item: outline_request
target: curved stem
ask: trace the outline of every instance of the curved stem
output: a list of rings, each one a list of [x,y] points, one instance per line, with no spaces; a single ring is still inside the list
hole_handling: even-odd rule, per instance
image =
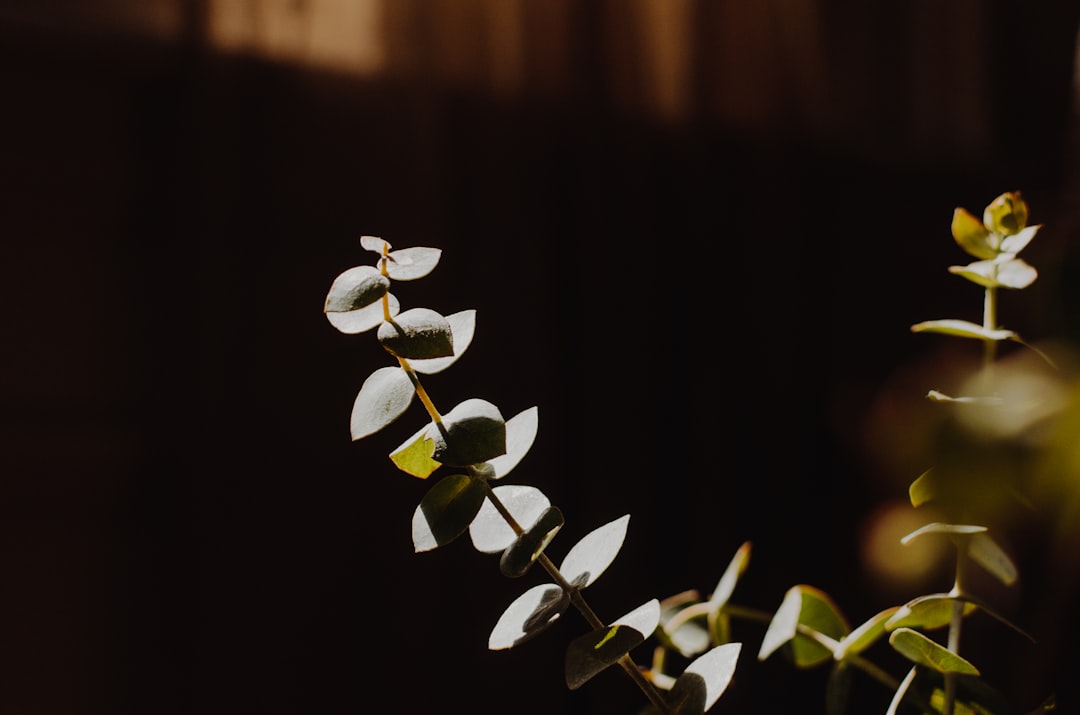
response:
[[[579,588],[569,583],[546,554],[542,553],[535,560],[549,575],[564,592],[568,594],[571,602],[594,631],[608,627],[596,614],[585,600]],[[628,652],[617,661],[619,665],[635,683],[652,704],[662,713],[666,714],[670,712],[669,707],[656,687],[642,672]],[[524,530],[505,506],[494,493],[487,481],[482,480],[487,487],[487,498],[515,533],[520,536]]]
[[[443,428],[442,417],[436,408],[420,382],[419,377],[405,358],[398,357],[399,364],[405,372],[413,384],[417,395],[434,423],[442,430]]]

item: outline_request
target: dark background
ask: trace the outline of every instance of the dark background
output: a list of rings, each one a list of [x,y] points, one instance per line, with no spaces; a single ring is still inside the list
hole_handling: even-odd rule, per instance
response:
[[[370,335],[344,336],[326,323],[321,306],[333,277],[374,257],[358,247],[362,233],[445,251],[431,277],[393,289],[405,307],[478,311],[477,336],[466,358],[425,384],[443,411],[469,396],[492,400],[507,417],[536,404],[542,416],[537,444],[512,479],[540,487],[567,516],[554,555],[608,520],[632,514],[624,552],[587,597],[609,621],[647,601],[694,587],[708,594],[740,543],[753,542],[753,559],[735,600],[770,612],[793,583],[810,583],[832,594],[853,623],[950,580],[886,586],[860,566],[859,540],[879,505],[905,500],[907,483],[926,467],[917,451],[884,458],[870,445],[884,394],[919,416],[943,343],[907,330],[921,319],[981,316],[981,294],[945,270],[963,260],[947,230],[955,205],[977,212],[1001,191],[1022,190],[1043,230],[1024,256],[1041,271],[1032,289],[1003,298],[1001,322],[1025,335],[1080,339],[1075,281],[1080,211],[1074,65],[1080,5],[1073,3],[764,3],[749,11],[734,3],[684,2],[683,80],[674,94],[649,71],[650,3],[515,3],[523,61],[504,74],[479,27],[497,5],[473,0],[386,6],[388,71],[359,73],[252,43],[237,51],[215,40],[215,2],[132,3],[6,3],[0,14],[5,323],[0,484],[0,713],[7,715],[178,715],[394,712],[637,712],[643,696],[615,669],[572,693],[562,683],[563,647],[585,627],[573,612],[542,638],[505,654],[486,651],[487,636],[502,609],[539,576],[511,583],[463,540],[431,554],[413,555],[408,524],[426,485],[395,471],[385,456],[425,420],[418,407],[385,432],[353,444],[348,416],[362,379],[387,360]],[[1053,526],[1044,521],[1013,543],[1030,554],[1019,589],[1000,603],[1042,643],[1034,647],[987,620],[970,627],[966,650],[1023,710],[1056,690],[1063,712],[1077,712],[1075,637],[1075,562],[1044,559]],[[797,672],[778,659],[754,663],[763,628],[738,624],[745,660],[714,712],[820,712],[825,671]],[[299,21],[347,3],[245,3],[268,34],[274,12]],[[856,680],[862,711],[884,712],[891,694],[872,681]],[[897,675],[904,667],[886,650],[874,654]],[[910,425],[889,423],[898,443]]]

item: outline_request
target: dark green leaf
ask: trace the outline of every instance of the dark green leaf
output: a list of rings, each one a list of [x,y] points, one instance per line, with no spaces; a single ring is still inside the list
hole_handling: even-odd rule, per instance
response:
[[[466,466],[486,461],[506,453],[506,425],[499,410],[492,403],[472,397],[457,405],[442,418],[444,431],[434,428],[431,434],[435,442],[433,458],[443,464],[451,466]]]
[[[519,597],[504,611],[490,635],[488,644],[489,650],[502,650],[511,648],[529,640],[545,630],[559,618],[567,609],[570,603],[569,596],[559,587],[553,584],[542,584],[533,587]]]
[[[503,553],[500,559],[500,573],[509,578],[516,578],[524,575],[560,529],[565,521],[558,507],[550,506],[540,515],[539,519],[511,544]]]
[[[631,650],[642,643],[655,629],[659,621],[660,610],[658,601],[654,599],[622,617],[607,627],[592,631],[573,640],[568,647],[565,660],[565,678],[568,689],[575,690],[608,667],[617,662]]]
[[[921,633],[909,628],[898,628],[892,632],[889,638],[889,642],[896,651],[916,664],[933,669],[942,673],[950,672],[978,676],[979,672],[976,667],[965,659],[942,646]]]
[[[413,543],[416,552],[428,551],[451,542],[464,532],[480,510],[487,492],[483,483],[467,475],[457,474],[444,477],[429,490],[414,513],[412,524]]]
[[[415,308],[401,313],[391,321],[383,322],[378,329],[377,338],[384,348],[396,356],[411,360],[419,360],[441,358],[455,355],[450,324],[447,319],[435,311],[425,308]]]
[[[383,307],[380,301],[360,309],[346,312],[330,312],[325,314],[329,322],[339,331],[346,334],[357,334],[366,332],[381,325],[385,318]],[[389,292],[386,296],[390,316],[394,318],[400,311],[400,304],[397,298]]]
[[[452,356],[411,361],[411,366],[418,374],[435,374],[444,370],[457,361],[465,352],[471,343],[474,336],[476,311],[471,309],[451,314],[445,318],[450,326],[454,350]]]
[[[325,300],[324,309],[325,313],[354,311],[368,306],[380,300],[389,290],[390,281],[372,266],[358,266],[342,272],[333,282]]]

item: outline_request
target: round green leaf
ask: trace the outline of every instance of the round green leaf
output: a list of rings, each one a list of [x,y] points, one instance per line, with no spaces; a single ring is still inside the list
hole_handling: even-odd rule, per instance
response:
[[[653,599],[627,614],[607,627],[592,631],[573,640],[568,647],[565,660],[565,678],[568,689],[575,690],[599,673],[616,662],[641,643],[654,631],[659,621],[660,610],[658,601]]]
[[[429,490],[415,511],[412,522],[412,532],[415,551],[420,552],[431,550],[451,542],[466,530],[484,503],[486,488],[481,482],[463,474],[446,476]]]
[[[413,247],[390,252],[387,257],[386,271],[391,279],[397,281],[407,281],[421,278],[429,274],[435,268],[441,257],[441,249],[425,247]]]
[[[951,622],[955,603],[964,602],[963,615],[967,616],[976,610],[976,605],[967,598],[947,593],[939,593],[921,596],[913,599],[896,609],[884,624],[885,630],[892,631],[901,628],[918,628],[924,630],[934,630],[947,626]]]
[[[917,665],[921,665],[943,673],[951,672],[968,675],[979,676],[979,670],[965,659],[949,650],[917,631],[907,628],[899,628],[890,635],[889,642],[896,651]]]
[[[463,401],[442,417],[443,430],[432,424],[429,434],[434,438],[435,447],[432,457],[440,463],[451,466],[466,466],[481,463],[506,453],[506,425],[499,410],[492,403],[476,398]]]
[[[459,359],[470,345],[474,335],[476,310],[469,309],[452,314],[446,317],[450,326],[453,349],[453,354],[449,356],[411,361],[411,366],[417,373],[426,374],[435,374],[444,370]]]
[[[356,441],[377,432],[397,419],[408,408],[415,394],[415,387],[407,374],[399,367],[385,367],[377,370],[365,380],[354,402],[350,424],[352,440]]]
[[[989,232],[982,222],[963,208],[955,208],[951,228],[954,239],[961,248],[971,255],[981,259],[993,259],[998,252],[995,246],[991,245],[991,237]]]
[[[411,360],[442,358],[454,355],[454,350],[450,325],[447,319],[435,311],[425,308],[415,308],[401,313],[390,321],[382,322],[377,333],[378,340],[386,350],[399,357]]]
[[[977,533],[972,536],[968,543],[968,556],[974,561],[980,565],[1006,585],[1012,585],[1018,579],[1018,571],[1014,563],[999,545],[987,533]]]
[[[366,332],[381,325],[385,317],[381,302],[376,302],[361,309],[345,312],[329,312],[325,314],[331,325],[341,332],[347,334],[357,334]],[[390,317],[396,316],[400,311],[400,304],[397,298],[389,292],[386,296]]]
[[[470,526],[470,534],[474,548],[483,553],[498,553],[509,547],[517,537],[502,515],[489,501],[485,501],[475,519]],[[550,505],[549,500],[545,494],[535,487],[524,485],[501,485],[491,491],[524,530],[531,528]]]
[[[502,650],[511,648],[529,640],[545,630],[558,619],[567,609],[570,603],[569,597],[564,590],[553,584],[541,584],[531,588],[516,599],[502,614],[489,636],[488,646],[490,650]]]
[[[372,266],[358,266],[344,271],[333,281],[325,301],[324,312],[347,312],[363,308],[377,301],[389,291],[390,281]]]

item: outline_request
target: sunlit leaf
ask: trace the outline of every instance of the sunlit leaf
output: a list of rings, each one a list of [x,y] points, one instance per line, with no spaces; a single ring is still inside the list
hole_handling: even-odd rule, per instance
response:
[[[361,247],[366,250],[374,252],[383,256],[384,250],[388,252],[391,248],[391,244],[382,238],[368,235],[362,235],[360,239]]]
[[[516,534],[490,501],[485,501],[475,519],[470,526],[470,534],[474,547],[482,553],[498,553],[510,546],[516,538]],[[525,485],[503,485],[493,488],[493,493],[524,530],[530,528],[550,505],[548,497],[537,488]]]
[[[426,247],[412,247],[388,253],[386,268],[387,273],[392,280],[399,281],[407,281],[421,278],[429,274],[435,268],[439,261],[442,253],[441,249]]]
[[[575,690],[599,673],[616,662],[651,635],[659,622],[660,610],[658,601],[653,599],[617,620],[607,627],[589,632],[573,640],[568,647],[565,660],[565,678],[568,689]]]
[[[446,545],[465,532],[483,504],[486,494],[486,489],[482,482],[462,473],[445,477],[435,484],[424,497],[414,513],[412,524],[412,532],[415,551],[422,552]]]
[[[711,611],[717,611],[723,608],[731,597],[739,579],[748,568],[751,548],[751,542],[747,541],[740,546],[729,563],[712,593],[709,600],[709,607]]]
[[[385,367],[376,370],[364,382],[354,402],[350,424],[352,440],[359,440],[384,428],[402,415],[411,403],[415,394],[415,387],[407,374],[400,367]]]
[[[434,448],[434,442],[428,434],[427,427],[420,430],[389,455],[392,462],[401,470],[412,476],[422,479],[426,479],[442,465],[431,458]]]
[[[999,288],[1022,289],[1034,282],[1038,275],[1036,269],[1019,258],[1013,258],[1004,261],[998,260],[979,261],[963,266],[949,266],[949,272],[958,275],[984,287]]]
[[[1006,235],[1016,234],[1026,226],[1028,217],[1028,205],[1019,192],[1014,191],[1000,194],[984,209],[983,222],[987,228],[999,234]]]
[[[372,266],[365,265],[351,268],[343,272],[333,281],[324,303],[324,312],[347,312],[361,309],[378,301],[389,291],[390,281]]]
[[[985,225],[977,218],[963,208],[955,208],[951,228],[953,237],[958,245],[969,254],[981,259],[993,259],[999,251],[990,244],[991,236]]]
[[[900,607],[891,607],[877,613],[841,639],[839,646],[833,655],[836,660],[842,660],[851,655],[859,654],[868,648],[886,633],[885,623],[898,611]]]
[[[893,631],[889,638],[889,642],[896,651],[916,664],[931,668],[942,673],[953,672],[963,674],[978,676],[979,672],[977,668],[965,659],[942,646],[921,633],[909,628],[900,628]]]
[[[457,361],[465,352],[471,343],[474,336],[476,311],[473,309],[461,311],[445,317],[449,324],[452,338],[453,354],[449,356],[426,359],[417,359],[410,362],[411,367],[418,373],[425,374],[435,374],[444,370]]]
[[[994,341],[1014,340],[1018,337],[1015,332],[1008,330],[990,330],[972,322],[956,319],[943,319],[941,320],[925,321],[911,326],[911,331],[917,333],[937,333],[975,339]]]
[[[557,620],[567,609],[570,603],[569,596],[559,586],[552,584],[541,584],[531,588],[519,597],[504,611],[490,634],[488,644],[489,650],[502,650],[511,648],[527,641],[545,630]]]
[[[914,539],[927,534],[946,534],[952,536],[967,536],[988,531],[986,527],[975,525],[962,525],[933,522],[925,525],[901,538],[901,543],[905,544],[909,543]]]
[[[967,616],[974,612],[977,607],[969,598],[947,593],[937,593],[916,597],[898,608],[884,623],[885,630],[890,631],[903,627],[934,631],[950,624],[956,603],[964,603],[962,615]]]
[[[493,469],[492,479],[501,479],[512,471],[529,451],[535,440],[538,428],[538,408],[534,406],[519,413],[506,422],[506,453],[489,461]]]
[[[528,528],[504,550],[500,558],[500,573],[509,578],[517,578],[523,576],[542,553],[564,524],[564,517],[558,507],[548,506],[533,525]]]
[[[799,617],[799,625],[807,627],[838,642],[850,632],[850,627],[831,598],[821,590],[807,585],[796,586],[801,592],[801,607]],[[794,664],[801,668],[810,668],[830,660],[833,656],[833,651],[812,638],[802,634],[797,634],[791,642],[791,654]]]
[[[433,459],[449,466],[466,466],[483,462],[506,453],[506,432],[505,423],[497,407],[489,402],[476,398],[471,398],[460,403],[442,417],[443,430],[435,429],[429,431],[435,442]]]
[[[1002,240],[1001,247],[1002,252],[1014,255],[1017,254],[1026,247],[1034,237],[1041,227],[1041,225],[1035,225],[1026,227],[1014,235],[1007,236]]]
[[[786,592],[781,604],[774,614],[760,644],[758,655],[758,660],[763,661],[793,639],[797,632],[802,601],[802,592],[797,586],[791,588]]]
[[[450,325],[447,319],[435,311],[425,308],[415,308],[400,313],[391,321],[384,322],[378,327],[377,338],[384,348],[396,356],[412,360],[436,359],[454,355],[454,350]]]
[[[934,500],[938,496],[940,488],[937,483],[938,479],[932,468],[927,470],[909,485],[909,496],[912,506],[917,508]]]
[[[627,514],[600,527],[589,533],[572,547],[563,560],[559,570],[566,580],[580,589],[584,589],[593,583],[611,564],[621,548],[625,539],[630,516]]]
[[[710,709],[725,691],[732,680],[737,667],[742,643],[727,643],[713,648],[691,662],[684,670],[671,689],[667,701],[671,707],[670,715],[700,715]]]
[[[341,332],[347,334],[357,334],[369,331],[381,325],[385,318],[382,303],[379,301],[360,309],[346,312],[329,312],[325,314],[331,325]],[[400,304],[397,298],[389,292],[386,296],[390,317],[396,316],[400,311]]]
[[[986,533],[977,533],[972,536],[968,543],[968,556],[974,561],[982,566],[1006,585],[1012,585],[1018,579],[1018,571],[1012,560],[996,542]]]
[[[686,659],[705,652],[712,644],[708,630],[701,623],[702,617],[688,617],[684,612],[687,607],[693,606],[697,612],[701,602],[700,592],[691,589],[661,600],[661,627],[657,632],[658,638],[665,647],[673,649]]]

